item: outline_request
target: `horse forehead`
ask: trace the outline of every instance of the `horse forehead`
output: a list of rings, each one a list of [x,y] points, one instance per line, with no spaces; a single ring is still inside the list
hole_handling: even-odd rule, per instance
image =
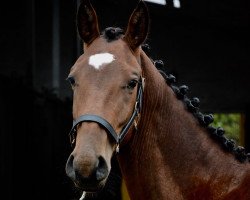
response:
[[[120,40],[109,42],[102,38],[98,38],[87,48],[85,49],[85,53],[79,57],[74,66],[72,67],[71,72],[77,71],[79,69],[84,69],[88,70],[92,69],[96,72],[103,72],[108,67],[106,66],[111,66],[115,69],[121,68],[119,67],[113,67],[116,66],[126,66],[126,69],[128,69],[130,65],[132,69],[133,68],[135,67],[139,68],[141,67],[136,65],[138,65],[137,59],[133,54],[126,43],[122,40]],[[88,66],[89,67],[84,67],[84,66]]]
[[[105,63],[109,64],[115,60],[119,62],[120,63],[124,62],[125,63],[131,62],[132,60],[136,60],[136,59],[128,46],[126,42],[121,39],[115,40],[117,41],[108,42],[103,38],[102,37],[95,40],[86,51],[86,56],[90,57],[89,58],[88,62],[89,60],[93,65],[93,61],[97,66],[97,63]]]

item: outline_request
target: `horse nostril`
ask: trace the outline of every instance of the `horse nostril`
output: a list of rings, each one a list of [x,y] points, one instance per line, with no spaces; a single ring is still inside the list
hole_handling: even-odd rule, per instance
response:
[[[73,168],[73,164],[74,156],[72,155],[70,155],[67,161],[65,171],[66,169],[66,173],[68,176],[69,177],[72,179],[75,179],[75,173]]]
[[[101,155],[98,159],[99,163],[98,161],[98,165],[96,169],[96,180],[99,181],[100,181],[106,178],[107,177],[109,172],[108,171],[108,167],[106,162],[102,156]]]

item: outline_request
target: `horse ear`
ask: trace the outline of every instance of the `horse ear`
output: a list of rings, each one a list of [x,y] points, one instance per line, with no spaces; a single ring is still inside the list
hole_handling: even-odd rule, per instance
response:
[[[134,50],[140,46],[143,43],[147,36],[149,27],[149,16],[147,7],[145,3],[141,0],[140,1],[136,8],[131,15],[129,21],[128,25],[124,38],[129,45],[132,50]]]
[[[79,6],[77,14],[77,27],[80,38],[88,45],[95,39],[100,35],[99,29],[97,16],[94,9],[91,4],[89,0],[82,0]]]

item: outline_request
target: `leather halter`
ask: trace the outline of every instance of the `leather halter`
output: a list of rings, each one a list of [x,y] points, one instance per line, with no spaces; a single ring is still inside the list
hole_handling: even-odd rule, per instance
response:
[[[142,107],[142,100],[143,96],[144,84],[145,79],[141,77],[138,83],[137,90],[137,96],[134,110],[130,118],[121,131],[118,135],[112,126],[108,121],[101,117],[97,115],[92,114],[88,114],[82,115],[75,120],[73,120],[73,125],[71,129],[69,134],[70,138],[70,141],[72,145],[75,143],[75,136],[77,132],[77,125],[83,122],[95,122],[105,129],[108,134],[113,138],[117,145],[116,151],[118,154],[119,150],[119,147],[129,130],[129,129],[134,122],[135,122],[135,118],[140,114]]]

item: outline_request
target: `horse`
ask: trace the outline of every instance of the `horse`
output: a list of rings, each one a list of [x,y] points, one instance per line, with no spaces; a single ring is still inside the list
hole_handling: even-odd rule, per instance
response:
[[[250,173],[249,156],[243,147],[238,146],[224,135],[224,128],[210,126],[213,119],[212,114],[204,114],[199,110],[200,103],[198,98],[187,98],[188,86],[177,86],[176,79],[173,75],[166,72],[163,61],[154,61],[147,55],[145,41],[148,35],[150,18],[147,5],[141,0],[130,16],[126,30],[115,27],[109,27],[101,32],[99,28],[97,15],[89,0],[82,0],[78,8],[77,15],[77,28],[79,35],[83,42],[84,53],[79,57],[71,69],[68,78],[73,90],[73,106],[72,111],[73,125],[70,131],[71,144],[73,149],[67,161],[65,169],[67,176],[71,178],[73,183],[86,194],[98,192],[104,187],[111,169],[111,159],[116,156],[131,200],[233,200],[250,200]]]

